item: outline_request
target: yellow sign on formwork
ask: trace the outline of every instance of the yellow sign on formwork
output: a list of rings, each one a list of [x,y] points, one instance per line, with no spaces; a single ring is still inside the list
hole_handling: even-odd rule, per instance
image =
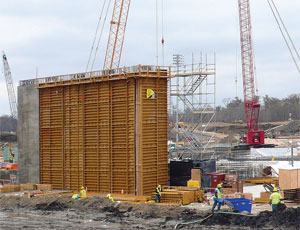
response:
[[[155,97],[155,92],[151,89],[147,89],[147,99],[154,99]]]

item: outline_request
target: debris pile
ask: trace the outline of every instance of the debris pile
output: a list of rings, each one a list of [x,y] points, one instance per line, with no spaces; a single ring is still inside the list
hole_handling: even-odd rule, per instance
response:
[[[259,215],[251,217],[249,216],[232,215],[226,214],[215,214],[214,216],[207,220],[205,224],[208,226],[211,225],[219,225],[248,227],[256,229],[261,229],[271,227],[283,227],[287,229],[297,229],[300,224],[300,207],[296,208],[288,208],[283,204],[279,204],[278,210],[274,212],[266,211],[260,213]]]

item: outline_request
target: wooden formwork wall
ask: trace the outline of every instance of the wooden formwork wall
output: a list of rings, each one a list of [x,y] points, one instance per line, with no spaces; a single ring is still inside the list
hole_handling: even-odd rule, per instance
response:
[[[137,189],[140,194],[151,194],[158,184],[164,185],[168,185],[168,169],[167,138],[168,134],[167,133],[168,120],[167,113],[167,79],[151,78],[142,78],[137,83],[137,107],[140,101],[140,108],[137,108],[137,129],[141,129],[140,141],[137,137],[137,157],[141,161],[136,163],[141,165],[140,171],[137,172],[137,180],[139,183],[139,177],[142,182],[137,184]],[[147,98],[147,89],[151,89],[155,92],[155,96],[152,100]]]
[[[64,189],[77,190],[82,186],[87,186],[89,191],[117,193],[124,192],[130,194],[150,194],[158,184],[167,185],[168,180],[167,157],[167,80],[155,78],[138,78],[137,80],[131,79],[65,86],[44,88],[40,88],[40,183],[52,184],[54,189]],[[156,94],[154,99],[147,99],[146,93],[149,88],[154,90]]]

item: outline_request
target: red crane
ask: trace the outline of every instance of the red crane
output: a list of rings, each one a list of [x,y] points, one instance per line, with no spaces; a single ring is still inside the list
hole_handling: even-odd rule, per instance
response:
[[[250,0],[238,0],[239,8],[240,33],[241,47],[242,66],[243,80],[244,100],[245,112],[246,116],[247,126],[248,133],[245,141],[250,145],[259,145],[264,144],[264,131],[259,129],[258,128],[258,121],[260,109],[260,104],[255,94],[254,75],[254,60],[253,55],[252,32],[250,8]]]

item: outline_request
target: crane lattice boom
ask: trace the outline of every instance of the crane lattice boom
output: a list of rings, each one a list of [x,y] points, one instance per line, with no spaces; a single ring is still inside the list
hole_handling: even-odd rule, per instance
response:
[[[130,5],[131,0],[115,0],[112,19],[111,21],[110,32],[107,47],[103,70],[107,70],[117,68],[119,68],[120,61],[123,47],[125,33],[126,29],[127,21]]]
[[[11,114],[14,119],[17,119],[17,104],[14,87],[12,79],[12,75],[10,69],[7,58],[4,52],[3,53],[3,58],[4,74],[6,82],[7,89],[10,106],[11,112]]]
[[[252,32],[250,6],[249,0],[239,0],[239,11],[240,29],[241,51],[242,62],[243,84],[244,96],[245,110],[247,125],[248,132],[247,139],[247,143],[251,145],[254,144],[264,144],[264,131],[258,130],[258,120],[260,108],[260,105],[257,101],[255,93],[254,76],[254,59],[253,55]]]

